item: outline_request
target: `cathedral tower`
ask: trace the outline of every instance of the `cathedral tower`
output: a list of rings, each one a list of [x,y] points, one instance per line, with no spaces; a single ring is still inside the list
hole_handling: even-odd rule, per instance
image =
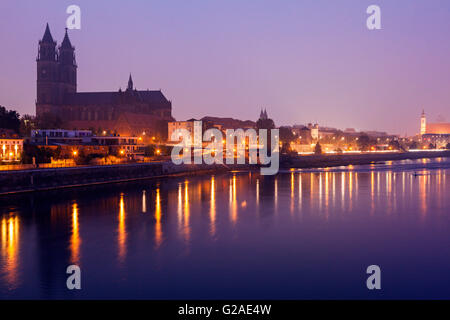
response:
[[[59,48],[59,72],[60,94],[63,99],[65,93],[75,93],[77,88],[77,67],[75,57],[75,48],[71,45],[66,28],[65,35],[60,47]]]
[[[56,43],[53,39],[48,24],[47,24],[43,38],[39,43],[37,60],[37,92],[36,107],[37,115],[50,111],[51,106],[58,102],[59,96],[59,89],[58,80],[59,76],[58,71],[58,56],[56,50]]]

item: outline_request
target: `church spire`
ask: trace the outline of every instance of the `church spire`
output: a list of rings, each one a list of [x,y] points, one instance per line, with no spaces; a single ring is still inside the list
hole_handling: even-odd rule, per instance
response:
[[[53,44],[54,42],[54,41],[49,28],[49,24],[47,22],[43,38],[42,37],[42,42],[44,43],[48,43]]]
[[[56,49],[56,42],[54,41],[50,31],[48,23],[47,22],[43,38],[39,42],[37,61],[49,61],[56,62],[57,58]]]
[[[73,48],[71,44],[70,40],[68,36],[67,28],[65,28],[65,35],[63,40],[61,44],[61,48],[66,49],[71,49]]]
[[[128,83],[127,90],[131,90],[129,91],[133,90],[133,82],[131,74],[131,72],[129,78]]]

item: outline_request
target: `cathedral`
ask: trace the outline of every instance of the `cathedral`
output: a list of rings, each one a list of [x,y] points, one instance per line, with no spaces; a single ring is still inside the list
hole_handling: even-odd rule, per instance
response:
[[[67,28],[61,45],[57,48],[57,44],[53,39],[48,24],[47,24],[43,38],[39,42],[37,61],[37,86],[36,115],[43,117],[50,115],[57,117],[62,121],[62,129],[90,129],[97,133],[103,132],[125,136],[151,135],[162,139],[167,139],[167,123],[174,120],[171,114],[171,102],[165,97],[161,91],[141,90],[134,88],[132,78],[130,73],[126,90],[121,90],[106,92],[77,92],[77,66],[75,58],[75,50],[68,37]]]

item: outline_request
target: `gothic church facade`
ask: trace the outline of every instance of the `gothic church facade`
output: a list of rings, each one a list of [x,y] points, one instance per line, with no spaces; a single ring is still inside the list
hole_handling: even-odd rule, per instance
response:
[[[107,92],[77,92],[77,66],[75,58],[75,50],[70,41],[67,33],[67,29],[61,45],[57,48],[57,44],[53,39],[48,24],[43,37],[39,44],[37,60],[37,84],[36,115],[44,117],[48,115],[59,117],[62,121],[62,129],[89,129],[95,132],[105,132],[126,136],[150,135],[165,139],[167,134],[167,123],[174,120],[171,113],[172,108],[171,103],[160,90],[155,91],[147,90],[136,90],[133,86],[133,82],[130,74],[126,90],[122,90]]]

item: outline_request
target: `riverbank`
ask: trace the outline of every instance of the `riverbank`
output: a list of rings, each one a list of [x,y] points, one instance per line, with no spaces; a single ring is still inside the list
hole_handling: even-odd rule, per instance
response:
[[[162,161],[158,162],[112,165],[71,167],[61,168],[46,168],[0,172],[0,195],[50,190],[55,189],[80,187],[94,185],[117,183],[131,181],[179,176],[218,173],[233,170],[250,170],[259,172],[259,166],[251,165],[209,165],[203,164],[175,165],[170,161]],[[423,151],[418,152],[394,153],[328,155],[284,156],[280,158],[280,169],[295,168],[313,168],[369,164],[378,162],[427,158],[450,157],[450,151]]]
[[[229,168],[217,165],[181,165],[177,166],[170,162],[154,162],[150,163],[144,163],[113,165],[99,166],[90,166],[59,168],[51,168],[0,172],[0,196],[4,195],[48,190],[66,188],[71,188],[114,183],[178,176],[183,175],[183,176],[221,172],[227,172]]]
[[[450,150],[444,150],[442,151],[428,151],[408,152],[396,153],[392,152],[386,153],[371,153],[323,155],[307,155],[298,157],[296,156],[281,157],[280,162],[280,167],[285,169],[288,168],[315,168],[330,167],[354,165],[361,165],[387,161],[410,160],[428,158],[450,157]]]

